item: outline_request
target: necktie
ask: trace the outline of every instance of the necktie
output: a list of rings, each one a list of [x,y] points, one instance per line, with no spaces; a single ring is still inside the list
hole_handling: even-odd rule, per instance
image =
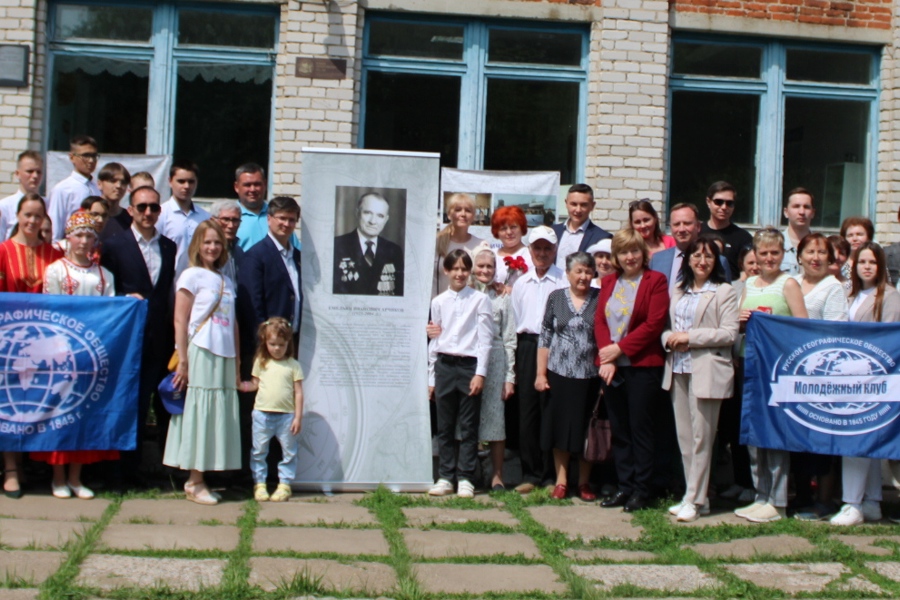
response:
[[[371,241],[366,241],[366,251],[364,256],[367,263],[371,267],[374,263],[375,256],[374,254],[373,247],[374,243]]]

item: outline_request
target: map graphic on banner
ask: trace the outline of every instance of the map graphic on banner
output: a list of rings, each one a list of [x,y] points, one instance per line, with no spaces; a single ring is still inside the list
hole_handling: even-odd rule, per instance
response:
[[[0,293],[0,451],[99,450],[133,450],[136,443],[137,405],[141,352],[147,303],[131,298],[95,298],[52,295]]]
[[[516,205],[523,209],[529,228],[541,225],[551,225],[557,222],[560,179],[559,172],[479,171],[472,171],[447,168],[441,168],[441,186],[440,219],[441,227],[448,222],[444,208],[447,198],[454,193],[467,193],[475,199],[476,211],[474,226],[470,228],[470,233],[485,240],[489,240],[493,246],[500,247],[500,242],[494,238],[491,232],[490,224],[493,213],[498,207]]]
[[[836,331],[834,322],[783,317],[754,313],[747,326],[744,392],[741,425],[741,442],[759,447],[831,455],[900,459],[900,368],[895,357],[900,357],[900,323],[842,323]]]
[[[439,154],[358,150],[303,149],[302,238],[302,282],[304,299],[299,358],[304,370],[304,416],[295,488],[342,491],[375,489],[380,483],[396,491],[425,491],[432,482],[432,457],[427,389],[427,350],[424,326],[427,322],[435,252],[435,200],[438,196]]]

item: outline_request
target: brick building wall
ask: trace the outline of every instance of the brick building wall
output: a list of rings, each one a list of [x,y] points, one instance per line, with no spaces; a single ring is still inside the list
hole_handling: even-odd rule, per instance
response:
[[[729,16],[843,27],[861,27],[877,29],[891,29],[892,0],[670,0],[671,7],[679,12]]]
[[[873,217],[876,227],[876,239],[882,243],[900,241],[900,224],[898,224],[897,211],[900,204],[900,31],[896,28],[892,28],[893,41],[883,48],[881,63],[881,89],[879,101],[879,116],[878,173],[876,187],[877,192],[876,211]],[[892,0],[894,14],[900,14],[900,0]]]

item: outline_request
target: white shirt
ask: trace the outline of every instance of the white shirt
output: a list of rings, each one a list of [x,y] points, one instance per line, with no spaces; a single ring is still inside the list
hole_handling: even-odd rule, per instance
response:
[[[218,356],[232,358],[236,356],[236,342],[234,334],[235,306],[234,284],[230,279],[220,274],[201,267],[192,267],[184,271],[178,280],[177,290],[185,289],[194,296],[188,329],[189,342],[207,350]],[[207,316],[213,313],[207,321]]]
[[[373,238],[369,238],[365,236],[357,229],[357,232],[361,249],[363,256],[365,256],[367,249],[367,243],[371,243],[371,249],[373,254],[377,254],[377,247],[378,235]]]
[[[511,295],[511,301],[516,324],[517,333],[541,334],[542,323],[548,297],[552,291],[569,286],[564,271],[555,265],[551,265],[543,277],[538,278],[535,269],[531,269],[519,278],[514,285]]]
[[[82,201],[89,196],[101,196],[100,191],[94,180],[74,170],[71,175],[57,184],[50,194],[48,210],[48,215],[52,222],[52,237],[54,241],[64,238],[66,224],[68,217],[80,209]]]
[[[476,358],[476,375],[485,376],[494,332],[494,326],[491,302],[488,296],[469,287],[465,287],[459,293],[449,289],[433,299],[431,305],[432,322],[442,328],[440,336],[432,340],[429,345],[429,386],[435,385],[434,366],[438,354]]]
[[[0,200],[0,237],[4,240],[10,238],[12,229],[17,222],[17,210],[19,202],[25,194],[21,187],[17,192]]]
[[[160,275],[162,256],[159,242],[160,234],[158,230],[154,230],[154,234],[150,240],[146,240],[142,234],[132,225],[131,230],[135,238],[148,270],[153,286],[155,286]]]
[[[588,223],[588,219],[574,231],[570,230],[569,221],[567,220],[557,249],[556,266],[561,269],[565,270],[566,257],[570,254],[578,251],[586,230]]]
[[[177,281],[183,271],[188,268],[189,262],[187,251],[196,228],[202,222],[210,218],[210,214],[192,202],[190,212],[183,211],[174,198],[170,197],[162,206],[159,219],[156,226],[159,233],[175,242],[177,247],[175,266],[175,276]]]
[[[293,246],[290,245],[286,248],[274,237],[270,231],[267,235],[273,242],[280,253],[284,264],[288,272],[291,283],[293,288],[295,301],[293,307],[291,324],[294,332],[299,331],[300,297],[300,287],[299,274],[295,263],[293,259]]]

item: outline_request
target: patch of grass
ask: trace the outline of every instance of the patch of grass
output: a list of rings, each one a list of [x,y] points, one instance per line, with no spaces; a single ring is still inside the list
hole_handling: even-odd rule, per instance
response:
[[[229,559],[231,551],[211,549],[213,550],[201,550],[185,548],[183,549],[159,549],[147,547],[140,549],[97,548],[92,552],[96,554],[115,555],[149,558],[199,559]]]
[[[320,559],[336,561],[347,563],[356,562],[379,562],[387,564],[392,564],[392,560],[390,556],[382,555],[374,555],[364,554],[350,555],[331,552],[324,552],[311,550],[307,552],[294,551],[288,550],[270,550],[263,552],[256,552],[252,554],[255,556],[261,556],[279,558],[310,559]]]
[[[232,553],[224,570],[221,585],[225,597],[233,597],[238,598],[246,596],[249,589],[248,578],[250,574],[250,566],[249,562],[252,550],[252,542],[258,514],[258,506],[256,502],[246,502],[243,508],[243,513],[237,522],[240,532],[238,545]]]
[[[121,500],[114,500],[105,510],[100,519],[91,527],[85,530],[83,534],[75,534],[75,538],[71,544],[67,557],[58,570],[44,581],[40,588],[39,596],[40,600],[56,600],[73,597],[72,584],[78,573],[81,564],[89,554],[93,552],[102,533],[120,508]]]
[[[279,591],[288,596],[307,595],[325,595],[327,591],[323,584],[323,577],[320,575],[314,575],[307,567],[301,571],[296,573],[290,580],[284,580],[278,585]]]
[[[263,520],[259,520],[256,525],[256,527],[285,527],[290,526],[279,518],[275,519]]]
[[[427,530],[432,530],[451,531],[469,533],[504,534],[511,534],[516,533],[516,529],[507,525],[495,522],[485,521],[467,521],[459,523],[433,523],[419,526],[420,529]]]
[[[221,521],[221,520],[213,518],[214,519],[208,519],[198,520],[198,524],[202,526],[218,526],[226,524]]]
[[[24,578],[20,576],[5,572],[1,578],[0,576],[0,589],[34,588],[35,586],[33,580]]]
[[[155,524],[155,521],[151,518],[147,516],[135,516],[130,518],[125,522],[131,524]]]
[[[416,579],[412,566],[412,560],[400,529],[406,526],[406,519],[401,509],[410,499],[391,492],[383,487],[379,487],[374,493],[365,497],[360,503],[371,511],[381,524],[383,533],[390,550],[390,563],[397,573],[398,585],[397,593],[393,595],[398,600],[423,600],[425,595]]]

